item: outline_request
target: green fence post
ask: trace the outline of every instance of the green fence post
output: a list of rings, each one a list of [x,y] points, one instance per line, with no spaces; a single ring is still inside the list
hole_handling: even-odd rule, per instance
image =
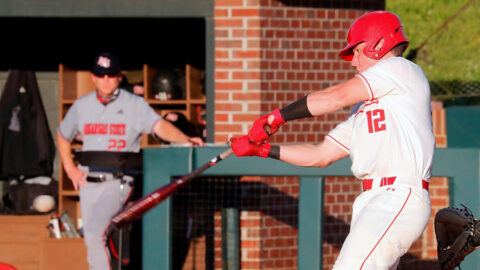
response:
[[[142,261],[143,269],[172,270],[172,240],[171,236],[172,226],[172,199],[170,197],[146,213],[143,218],[142,227],[143,242],[142,243]],[[172,176],[180,176],[190,172],[192,165],[192,148],[175,148],[152,148],[144,149],[143,153],[144,169],[144,180],[143,193],[147,194],[164,185],[171,182]]]
[[[240,256],[239,258],[240,250],[240,238],[239,234],[240,230],[239,225],[239,212],[238,208],[232,207],[227,207],[222,209],[221,213],[222,215],[222,270],[240,270]]]
[[[323,185],[324,187],[323,177],[300,177],[300,190],[298,210],[298,270],[307,270],[322,269],[322,252],[323,218]]]

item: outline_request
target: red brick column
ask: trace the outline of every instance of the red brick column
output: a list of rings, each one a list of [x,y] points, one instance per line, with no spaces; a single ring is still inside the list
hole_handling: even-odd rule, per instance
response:
[[[226,142],[231,135],[245,134],[248,130],[247,123],[250,123],[259,116],[260,100],[260,48],[259,1],[237,0],[215,0],[215,142]]]

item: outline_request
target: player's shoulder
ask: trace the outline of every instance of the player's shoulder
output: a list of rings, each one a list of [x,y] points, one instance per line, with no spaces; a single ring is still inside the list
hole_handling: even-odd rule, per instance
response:
[[[390,67],[394,69],[399,68],[404,68],[414,70],[422,70],[422,68],[415,63],[403,57],[391,57],[389,58],[379,62],[387,66],[392,66]]]
[[[94,90],[76,99],[75,103],[81,104],[82,103],[87,103],[91,101],[96,99],[96,91]]]
[[[391,57],[380,61],[374,65],[371,69],[377,73],[387,72],[396,76],[401,76],[402,73],[406,76],[410,76],[408,74],[416,73],[423,74],[422,68],[416,64],[409,60],[402,57]]]
[[[408,67],[416,64],[402,57],[390,57],[388,58],[380,61],[375,65],[384,68],[390,67],[393,68],[397,68]]]
[[[119,87],[120,92],[120,96],[123,101],[129,102],[137,104],[148,104],[143,97],[132,93],[124,89],[120,88]]]

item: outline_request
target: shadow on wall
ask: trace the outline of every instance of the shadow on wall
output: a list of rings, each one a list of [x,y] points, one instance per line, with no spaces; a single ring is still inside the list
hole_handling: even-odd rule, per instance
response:
[[[356,9],[377,10],[381,10],[385,9],[385,0],[359,0],[355,1],[349,0],[328,0],[324,1],[314,0],[276,0],[282,3],[287,6],[298,7],[323,8],[348,9]]]
[[[286,227],[298,231],[298,199],[274,187],[262,182],[239,182],[236,177],[216,178],[205,177],[196,179],[173,196],[173,244],[174,248],[173,269],[185,269],[185,265],[195,266],[209,270],[214,268],[216,258],[214,254],[216,244],[218,247],[218,212],[224,207],[233,207],[246,212],[261,212],[260,225],[272,222],[265,220],[271,218],[275,220],[275,227]],[[324,229],[323,242],[329,245],[336,250],[340,249],[349,231],[349,224],[342,220],[325,213],[324,220]],[[438,264],[436,260],[425,260],[409,253],[402,257],[398,269],[414,269],[429,270],[438,269]],[[270,239],[277,236],[261,235]],[[195,247],[202,246],[201,250]],[[191,256],[196,253],[195,259]],[[271,260],[276,258],[267,258]]]

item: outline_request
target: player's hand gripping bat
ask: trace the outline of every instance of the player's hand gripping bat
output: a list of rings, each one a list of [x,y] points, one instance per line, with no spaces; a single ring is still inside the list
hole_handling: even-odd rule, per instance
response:
[[[172,194],[181,187],[191,180],[199,175],[204,171],[220,162],[220,161],[225,159],[232,154],[231,148],[228,149],[200,167],[168,184],[165,185],[157,189],[145,196],[139,199],[129,206],[121,210],[112,218],[111,223],[115,227],[119,228],[133,221],[134,220],[142,217],[144,213],[157,205]]]

